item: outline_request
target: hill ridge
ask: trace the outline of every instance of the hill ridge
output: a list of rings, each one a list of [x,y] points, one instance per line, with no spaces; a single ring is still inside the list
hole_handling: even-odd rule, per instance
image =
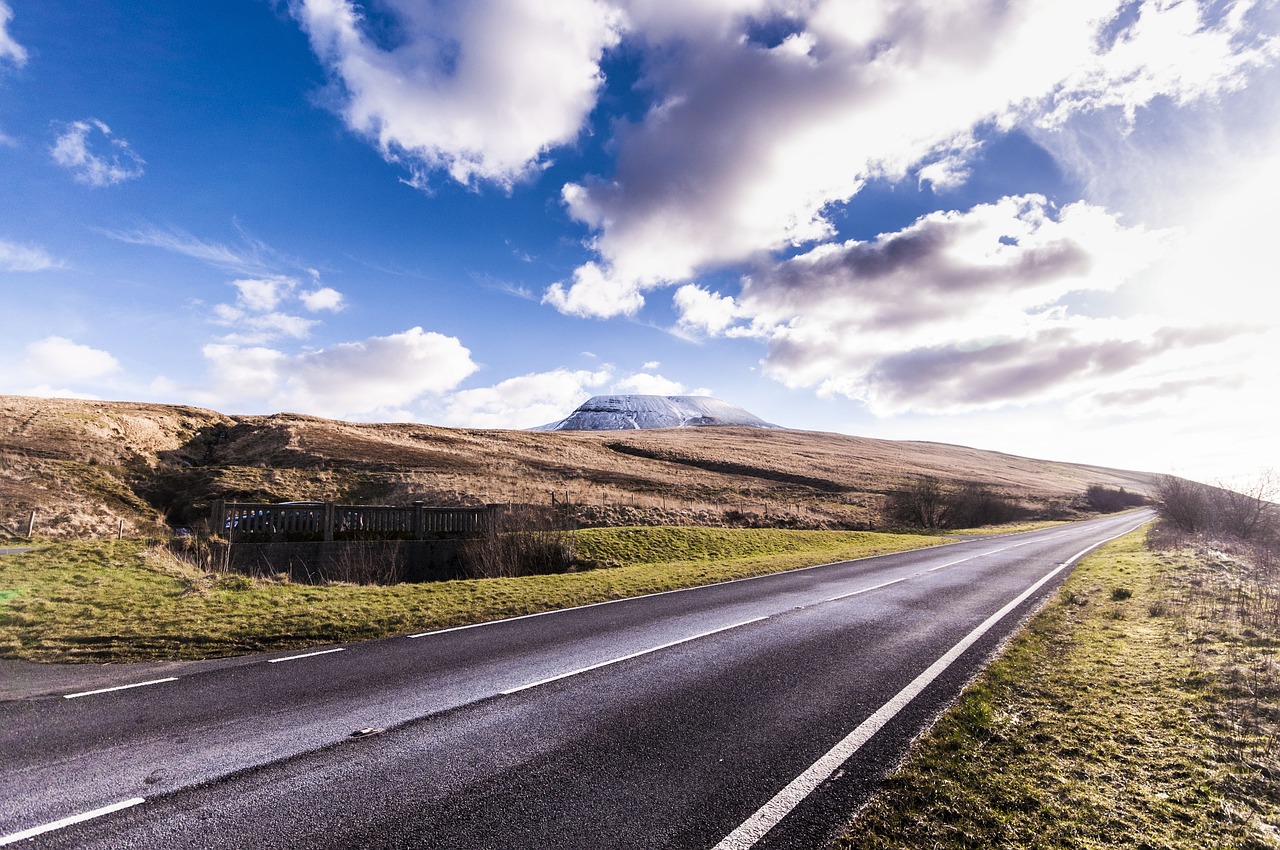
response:
[[[330,500],[348,503],[470,505],[510,501],[575,507],[579,521],[597,524],[713,524],[726,521],[802,527],[874,528],[883,496],[924,474],[957,484],[975,482],[1019,500],[1043,514],[1060,513],[1092,483],[1150,494],[1158,477],[1152,473],[1034,459],[947,444],[882,440],[831,433],[735,426],[613,431],[514,431],[446,428],[418,423],[353,423],[301,415],[235,416],[191,406],[0,396],[0,526],[24,530],[32,510],[37,513],[37,533],[53,537],[113,536],[123,519],[127,534],[166,534],[166,526],[199,524],[214,498],[260,501]]]

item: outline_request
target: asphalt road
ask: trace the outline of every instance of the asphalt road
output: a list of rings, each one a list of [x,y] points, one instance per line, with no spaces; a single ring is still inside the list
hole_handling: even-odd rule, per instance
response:
[[[93,689],[0,701],[0,845],[87,848],[676,848],[815,847],[831,838],[851,809],[867,797],[917,733],[951,700],[1015,627],[1057,586],[1078,554],[1149,519],[1144,512],[1025,534],[990,538],[479,626],[260,658],[230,666],[183,668],[96,670]]]

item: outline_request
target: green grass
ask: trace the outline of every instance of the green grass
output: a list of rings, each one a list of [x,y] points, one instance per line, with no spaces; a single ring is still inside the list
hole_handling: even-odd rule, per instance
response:
[[[884,791],[857,815],[839,849],[903,848],[1275,848],[1280,812],[1274,730],[1253,731],[1223,719],[1229,693],[1215,668],[1202,664],[1204,630],[1194,629],[1185,574],[1194,567],[1185,556],[1150,552],[1140,531],[1106,546],[1080,563],[1057,597],[916,745],[906,763],[888,781]],[[1252,760],[1238,757],[1240,736],[1255,738]],[[1226,607],[1203,607],[1221,621]],[[1263,714],[1276,712],[1274,695]]]
[[[813,564],[936,545],[937,537],[859,532],[812,532],[763,529],[624,528],[585,530],[578,534],[579,553],[597,562],[623,566],[557,575],[396,585],[388,587],[340,585],[312,586],[203,572],[176,559],[164,549],[133,541],[46,544],[29,554],[0,557],[0,656],[38,661],[125,661],[205,658],[353,641],[465,624],[775,572]]]

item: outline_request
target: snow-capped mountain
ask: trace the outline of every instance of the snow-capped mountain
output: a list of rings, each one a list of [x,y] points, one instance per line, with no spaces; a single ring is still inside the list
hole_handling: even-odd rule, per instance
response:
[[[580,406],[568,418],[531,430],[550,431],[576,430],[591,431],[727,426],[741,426],[776,429],[781,427],[764,421],[738,406],[707,396],[611,395],[595,396]]]

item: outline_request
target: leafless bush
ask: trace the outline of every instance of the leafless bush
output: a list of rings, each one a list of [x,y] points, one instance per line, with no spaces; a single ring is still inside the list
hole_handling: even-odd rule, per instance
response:
[[[1171,476],[1162,477],[1157,486],[1157,507],[1161,517],[1184,533],[1203,534],[1268,546],[1273,545],[1280,527],[1276,505],[1270,501],[1277,489],[1274,475],[1268,471],[1253,482],[1235,489],[1224,486],[1212,486]]]
[[[1157,485],[1157,507],[1161,517],[1176,526],[1180,531],[1188,533],[1204,532],[1210,530],[1212,523],[1212,502],[1207,485],[1173,476],[1162,476]]]
[[[886,501],[886,519],[891,524],[928,529],[969,528],[1014,521],[1025,518],[1028,512],[1014,501],[981,485],[969,483],[956,488],[947,486],[934,477],[922,476],[903,489],[889,494]]]
[[[462,551],[462,572],[469,578],[509,577],[566,572],[574,568],[577,558],[575,533],[567,527],[561,513],[532,506],[510,506],[504,509],[491,512],[481,535],[464,543]]]
[[[1127,492],[1123,487],[1115,489],[1096,484],[1088,487],[1084,496],[1085,502],[1091,510],[1101,513],[1114,513],[1130,508],[1147,504],[1148,500],[1140,494]]]
[[[942,484],[938,479],[922,475],[905,488],[888,494],[886,506],[887,519],[892,523],[927,529],[937,529],[948,527],[950,504]]]
[[[328,560],[314,578],[309,576],[308,580],[313,582],[346,583],[366,585],[393,585],[405,580],[406,568],[403,541],[350,541],[334,548],[335,555]]]

